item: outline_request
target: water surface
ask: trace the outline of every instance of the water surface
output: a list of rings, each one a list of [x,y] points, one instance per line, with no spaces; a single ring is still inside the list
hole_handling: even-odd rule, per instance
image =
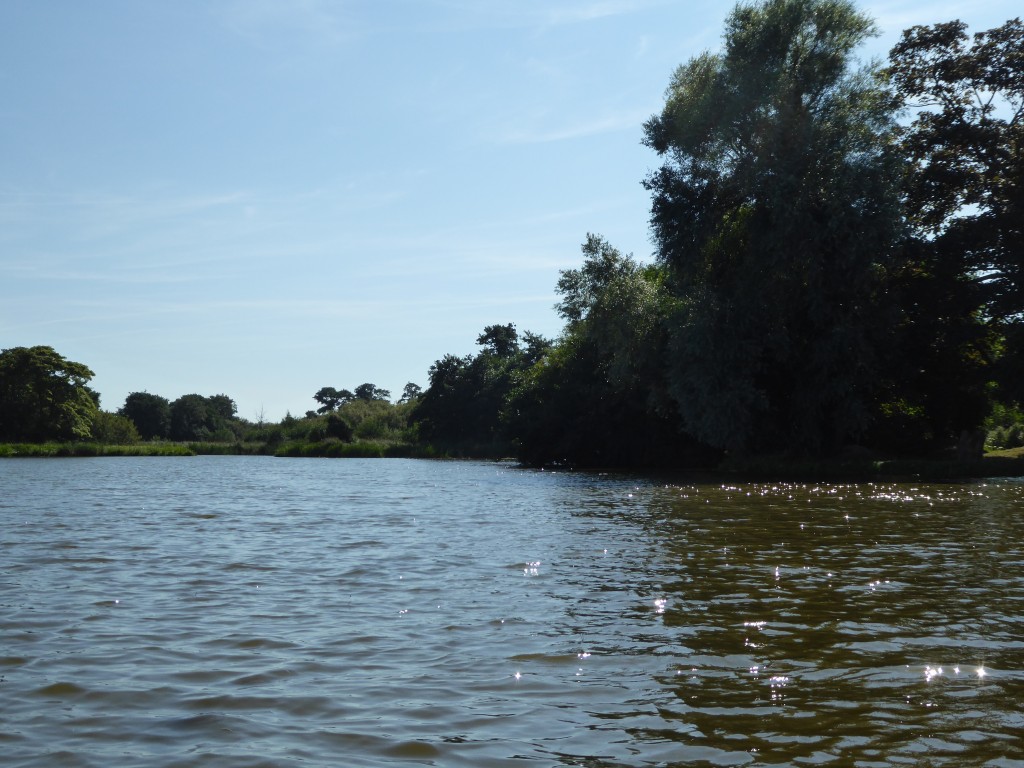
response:
[[[13,460],[0,461],[0,764],[7,766],[495,766],[1024,765],[1024,485],[1015,480],[959,485],[694,485],[628,476],[537,472],[489,463],[198,457]]]

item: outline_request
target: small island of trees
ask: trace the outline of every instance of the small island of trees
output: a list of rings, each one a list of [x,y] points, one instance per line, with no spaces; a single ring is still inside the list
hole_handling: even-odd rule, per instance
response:
[[[295,455],[515,456],[525,464],[594,467],[711,467],[771,457],[789,461],[823,458],[927,456],[975,460],[988,448],[1010,448],[1024,441],[1024,80],[1024,26],[1019,19],[971,35],[959,20],[905,30],[885,65],[860,65],[855,52],[876,31],[872,20],[844,0],[770,0],[737,6],[727,20],[722,51],[704,53],[679,67],[670,79],[663,110],[643,125],[643,141],[662,163],[642,182],[650,194],[654,262],[643,264],[594,233],[585,236],[580,267],[559,274],[557,311],[566,324],[558,339],[546,339],[506,323],[483,328],[476,356],[445,355],[430,367],[426,389],[411,383],[394,403],[389,392],[366,382],[350,390],[327,386],[312,394],[316,409],[273,425],[240,420],[230,396],[187,394],[175,400],[135,391],[115,413],[101,411],[88,366],[66,360],[50,347],[17,347],[0,352],[0,441],[8,443],[228,445],[236,451]]]

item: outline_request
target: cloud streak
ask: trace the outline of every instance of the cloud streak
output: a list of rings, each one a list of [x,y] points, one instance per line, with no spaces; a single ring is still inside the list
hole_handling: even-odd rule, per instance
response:
[[[483,3],[472,0],[438,0],[436,5],[458,14],[461,18],[472,21],[472,26],[488,28],[524,28],[542,31],[558,27],[586,24],[599,20],[638,13],[666,5],[666,0],[585,0],[574,2],[553,4],[545,0],[493,0]]]
[[[220,6],[218,15],[222,23],[229,31],[261,49],[268,50],[307,45],[334,47],[348,43],[358,37],[352,17],[344,13],[345,3],[322,0],[233,0]]]
[[[625,131],[633,131],[639,136],[641,124],[654,112],[650,109],[636,109],[592,117],[586,120],[558,125],[530,125],[514,127],[493,133],[492,140],[498,144],[518,145],[527,144],[541,144],[574,140],[604,134]]]

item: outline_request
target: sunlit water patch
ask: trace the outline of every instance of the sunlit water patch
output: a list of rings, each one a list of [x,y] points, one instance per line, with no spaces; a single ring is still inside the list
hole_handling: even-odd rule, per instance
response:
[[[1014,481],[966,485],[669,484],[627,476],[536,472],[483,463],[201,457],[0,461],[0,764],[7,766],[469,766],[932,765],[1021,765],[1024,760],[1024,485]]]

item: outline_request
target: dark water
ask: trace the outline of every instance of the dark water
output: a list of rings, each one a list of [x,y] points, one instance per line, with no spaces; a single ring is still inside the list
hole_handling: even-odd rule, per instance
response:
[[[971,485],[805,485],[681,486],[628,477],[541,473],[481,463],[199,457],[191,459],[9,460],[0,462],[0,766],[590,766],[891,765],[1024,766],[1024,484],[1014,480]]]

